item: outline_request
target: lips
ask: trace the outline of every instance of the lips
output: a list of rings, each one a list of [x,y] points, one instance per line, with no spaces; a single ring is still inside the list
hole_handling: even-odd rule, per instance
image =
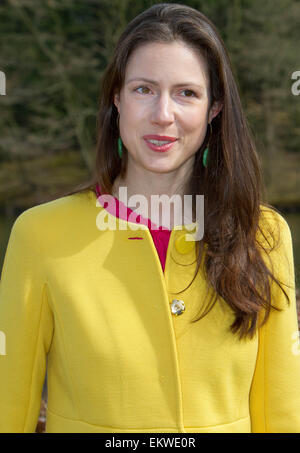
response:
[[[163,141],[175,142],[178,139],[175,137],[166,136],[154,135],[146,135],[142,137],[146,140],[151,140],[149,139]]]
[[[157,145],[148,140],[145,139],[145,142],[148,147],[149,148],[154,151],[156,152],[163,153],[171,149],[175,144],[176,140],[172,142],[166,143],[162,145]]]

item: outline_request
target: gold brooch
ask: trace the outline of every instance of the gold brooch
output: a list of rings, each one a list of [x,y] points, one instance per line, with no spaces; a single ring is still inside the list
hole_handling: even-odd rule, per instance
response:
[[[171,304],[171,312],[176,316],[180,315],[181,314],[185,311],[185,306],[184,301],[176,299],[174,299]]]

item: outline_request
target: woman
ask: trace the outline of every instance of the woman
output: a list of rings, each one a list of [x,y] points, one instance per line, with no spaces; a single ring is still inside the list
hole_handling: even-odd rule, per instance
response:
[[[63,197],[26,210],[17,219],[12,230],[3,267],[0,297],[0,328],[6,336],[6,355],[0,358],[0,429],[7,432],[30,432],[35,431],[48,356],[47,371],[48,385],[47,432],[166,432],[201,433],[300,432],[300,357],[298,349],[292,242],[288,224],[276,210],[262,202],[261,175],[255,147],[249,132],[225,47],[213,24],[200,12],[179,4],[157,4],[135,18],[121,36],[103,79],[99,116],[99,136],[94,175],[90,182]],[[168,221],[157,219],[157,211],[149,213],[147,209],[154,195],[178,196],[181,201],[184,195],[204,196],[204,217],[198,216],[194,202],[189,216],[176,213],[173,204]],[[195,232],[203,220],[204,236],[196,239]],[[133,212],[136,195],[146,202]],[[130,203],[122,202],[120,194],[125,187]]]

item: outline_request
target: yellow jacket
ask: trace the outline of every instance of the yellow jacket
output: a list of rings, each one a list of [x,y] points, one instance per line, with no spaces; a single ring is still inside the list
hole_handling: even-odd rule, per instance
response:
[[[0,289],[0,327],[3,353],[0,357],[0,432],[34,432],[37,424],[47,360],[48,404],[46,432],[122,433],[197,433],[300,432],[300,354],[294,288],[286,289],[292,302],[289,308],[276,284],[272,286],[273,303],[285,309],[281,312],[272,310],[267,324],[261,328],[253,340],[240,341],[228,329],[234,318],[227,304],[221,299],[206,317],[192,325],[188,323],[196,315],[205,287],[202,271],[187,291],[175,297],[172,293],[185,288],[190,282],[195,270],[195,248],[190,249],[184,239],[185,230],[172,229],[164,274],[149,230],[144,226],[139,230],[99,231],[96,218],[103,208],[97,203],[96,196],[90,192],[67,196],[26,210],[16,220],[12,228],[2,271]],[[284,218],[270,209],[264,215],[279,221],[282,245],[271,253],[276,275],[284,282],[294,286],[293,252],[290,230]],[[177,318],[170,312],[170,304],[174,298],[183,300],[187,309]],[[143,240],[127,240],[133,236],[140,236]],[[117,225],[128,223],[117,218]]]

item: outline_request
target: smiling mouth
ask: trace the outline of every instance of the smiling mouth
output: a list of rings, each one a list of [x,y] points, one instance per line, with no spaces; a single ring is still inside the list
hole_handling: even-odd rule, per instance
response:
[[[156,152],[165,152],[167,151],[174,146],[177,140],[173,141],[168,141],[164,140],[160,141],[161,140],[148,139],[144,139],[148,147],[152,150]]]
[[[163,144],[177,141],[178,140],[177,138],[173,136],[157,135],[153,134],[153,135],[148,134],[150,135],[144,135],[143,138],[148,141],[149,141],[155,144]]]
[[[159,146],[164,145],[169,143],[173,143],[173,141],[167,140],[169,141],[165,140],[160,140],[150,139],[146,139],[147,142],[152,143],[155,145]]]

